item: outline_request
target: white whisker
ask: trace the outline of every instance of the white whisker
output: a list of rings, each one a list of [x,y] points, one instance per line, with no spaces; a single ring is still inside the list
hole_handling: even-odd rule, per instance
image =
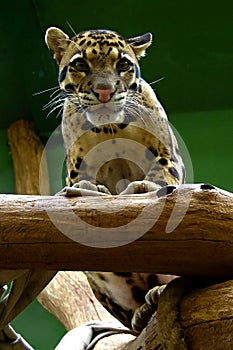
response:
[[[49,92],[56,89],[59,90],[60,89],[59,86],[57,86],[47,89],[45,89],[45,90],[34,93],[33,92],[33,96],[36,96],[44,93]]]
[[[150,124],[155,125],[155,119],[153,115],[153,111],[143,105],[142,95],[138,92],[130,92],[127,97],[125,107],[126,111],[140,119],[143,123],[145,125],[149,126]]]
[[[77,34],[72,25],[67,21],[66,21],[68,26],[75,36],[77,35]]]
[[[148,84],[151,85],[158,83],[164,79],[166,78],[164,77],[162,77]]]
[[[59,105],[50,110],[46,117],[48,118],[53,112],[59,108],[58,112],[56,116],[56,118],[60,116],[62,113],[64,104],[63,103]]]

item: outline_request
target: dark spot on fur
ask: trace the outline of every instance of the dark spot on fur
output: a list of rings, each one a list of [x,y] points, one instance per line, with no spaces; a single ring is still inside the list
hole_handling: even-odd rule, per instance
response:
[[[176,169],[173,167],[171,167],[167,170],[169,170],[170,174],[178,180],[180,179],[178,178],[180,178],[178,173]]]
[[[101,129],[96,127],[95,127],[90,130],[95,133],[100,133],[101,131]]]
[[[110,129],[109,127],[109,133],[112,134],[116,134],[117,133],[116,129],[115,129],[111,127]]]
[[[101,293],[97,291],[95,294],[97,298],[98,299],[99,299],[107,310],[120,321],[127,327],[129,328],[131,327],[131,323],[130,322],[132,318],[133,314],[133,311],[131,310],[124,310],[121,306],[116,303],[111,300],[113,299],[108,298],[104,295]]]
[[[92,129],[94,125],[92,124],[87,120],[81,127],[82,130],[92,130]]]
[[[177,158],[173,155],[170,159],[171,162],[177,162]]]
[[[138,65],[136,64],[134,65],[136,78],[140,78],[140,69]]]
[[[109,127],[104,127],[103,130],[104,133],[106,134],[110,133],[108,134],[116,134],[117,133],[116,129],[112,128],[114,127],[111,127],[107,128]]]
[[[153,178],[157,175],[155,173],[151,173],[148,175],[150,178]]]
[[[158,193],[156,193],[159,198],[167,195],[172,193],[175,189],[176,191],[176,187],[171,185],[163,187],[156,192]]]
[[[149,147],[146,151],[146,157],[148,160],[152,160],[158,156],[158,154],[157,150],[152,147]]]
[[[77,177],[78,176],[78,172],[77,172],[73,170],[70,172],[70,177],[73,179]]]
[[[154,182],[162,187],[169,185],[164,181],[156,181]]]
[[[95,54],[97,54],[97,51],[94,49],[92,49],[92,53]]]
[[[103,274],[99,273],[98,276],[101,280],[106,281],[107,281],[107,279]]]
[[[203,190],[213,190],[216,188],[212,185],[208,184],[203,184],[199,187]]]
[[[123,310],[120,306],[116,304],[116,307],[115,307],[111,305],[111,308],[108,308],[108,311],[112,314],[126,326],[126,327],[131,328],[131,323],[127,320],[131,320],[133,315],[133,311],[131,310]]]
[[[145,294],[146,294],[145,290],[142,289],[136,286],[133,286],[131,292],[132,290],[132,294],[135,301],[140,303],[144,303],[145,301]]]
[[[123,129],[127,127],[128,125],[129,124],[122,123],[121,122],[118,126],[119,129]]]
[[[135,90],[136,92],[137,88],[137,84],[135,81],[132,85],[131,84],[129,88],[132,90]]]
[[[163,166],[167,165],[168,161],[166,160],[168,159],[163,158],[159,159],[159,163]]]
[[[75,165],[76,169],[80,170],[78,169],[84,170],[86,167],[87,166],[85,162],[82,158],[78,157],[77,160],[76,164]]]
[[[99,300],[103,303],[104,303],[104,306],[106,301],[106,296],[101,293],[98,293],[98,291],[92,287],[93,290]]]
[[[156,275],[155,274],[151,274],[147,277],[147,281],[150,289],[158,285],[159,285],[158,279]]]
[[[127,280],[126,278],[126,283],[130,285],[133,285],[134,284],[134,280],[130,278],[128,278]]]
[[[71,84],[66,84],[65,86],[65,90],[69,92],[71,91],[72,93],[74,90],[74,86]]]
[[[86,39],[84,39],[80,41],[79,44],[79,45],[83,45],[86,41]]]
[[[61,71],[59,75],[59,82],[60,84],[63,80],[64,81],[65,78],[67,73],[68,66],[65,66]]]
[[[115,275],[122,277],[131,277],[132,273],[130,272],[114,272]]]
[[[107,54],[108,56],[112,50],[112,47],[109,47]]]

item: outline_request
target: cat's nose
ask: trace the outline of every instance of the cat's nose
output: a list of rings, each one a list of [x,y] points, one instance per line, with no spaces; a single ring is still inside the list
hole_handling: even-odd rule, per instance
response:
[[[102,103],[106,103],[110,101],[116,90],[112,89],[97,89],[93,90],[93,91],[98,100]]]

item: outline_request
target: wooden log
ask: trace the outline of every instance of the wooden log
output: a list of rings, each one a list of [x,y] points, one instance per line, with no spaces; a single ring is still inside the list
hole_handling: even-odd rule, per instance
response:
[[[8,132],[8,140],[11,151],[13,161],[15,178],[15,192],[18,194],[39,194],[43,191],[44,194],[50,194],[49,181],[43,181],[43,189],[40,188],[39,175],[41,168],[41,175],[44,179],[48,179],[48,171],[45,157],[42,158],[44,148],[36,132],[32,122],[25,120],[19,120],[10,125]]]
[[[191,186],[183,185],[167,197],[164,205],[164,197],[157,199],[154,193],[136,196],[108,196],[99,198],[91,197],[82,197],[68,198],[57,196],[51,197],[0,195],[0,232],[1,236],[0,247],[0,269],[20,269],[31,268],[35,269],[64,270],[136,271],[147,272],[168,273],[186,276],[215,278],[220,277],[231,278],[233,274],[232,268],[233,258],[233,201],[230,193],[218,189],[210,190],[202,190],[199,185]],[[179,196],[179,208],[182,212],[187,197],[191,192],[192,196],[186,215],[177,227],[170,233],[166,233],[166,228],[178,196]],[[143,229],[154,217],[154,213],[162,211],[158,219],[140,238],[133,240],[135,232],[135,225],[130,232],[127,223],[136,222],[138,230]],[[87,237],[84,245],[72,240],[62,233],[54,224],[55,220],[56,225],[66,229],[66,233],[77,232],[75,238],[80,239]],[[98,244],[105,245],[107,241],[107,246],[112,243],[117,246],[110,248],[99,248]],[[131,234],[132,242],[127,245],[128,239],[127,233]],[[144,209],[146,212],[145,218],[140,219],[140,215]],[[112,227],[120,226],[118,232],[112,231]],[[115,239],[108,241],[110,232]],[[56,214],[52,221],[50,217],[52,212]],[[99,227],[109,228],[99,231]]]
[[[233,280],[200,288],[194,284],[182,297],[180,286],[174,281],[163,294],[159,302],[162,302],[159,309],[163,311],[159,316],[155,313],[147,326],[140,335],[136,338],[130,335],[116,335],[105,338],[97,343],[94,349],[99,350],[105,349],[108,350],[134,350],[138,349],[145,350],[163,349],[176,350],[182,348],[173,340],[177,337],[173,334],[178,330],[178,334],[184,335],[185,342],[188,350],[231,350],[233,342]],[[40,295],[39,300],[46,309],[57,317],[60,322],[69,330],[79,326],[86,322],[93,320],[112,321],[113,319],[103,308],[94,297],[92,292],[83,273],[79,272],[63,272],[57,274],[55,278]],[[163,297],[166,291],[168,296]]]
[[[135,350],[140,348],[142,350],[166,349],[173,350],[181,349],[194,350],[231,350],[233,342],[233,280],[202,288],[197,288],[193,287],[193,290],[182,297],[182,294],[175,300],[171,298],[179,289],[178,285],[180,281],[176,280],[162,293],[159,303],[163,303],[160,307],[163,311],[163,315],[155,313],[147,326],[139,336],[133,342],[122,348],[122,350]],[[177,344],[176,340],[180,335],[182,342]],[[170,294],[170,306],[168,296],[163,297],[166,293]],[[177,303],[177,309],[174,313],[174,303]]]
[[[115,320],[97,300],[94,295],[91,289],[84,273],[79,271],[62,271],[57,273],[56,277],[54,278],[40,295],[38,299],[42,305],[62,323],[68,331],[83,324],[94,320],[111,321]]]
[[[200,288],[189,293],[182,301],[180,305],[180,323],[185,333],[188,349],[193,350],[215,349],[222,350],[231,350],[233,347],[233,280],[218,284],[201,289]]]
[[[71,271],[60,271],[37,298],[44,308],[48,310],[52,314],[63,324],[68,331],[80,326],[88,322],[94,321],[115,322],[115,320],[98,301],[95,297],[84,273]],[[120,334],[105,338],[99,342],[95,349],[105,350],[122,349],[122,346],[127,344],[136,337],[128,334]],[[76,339],[77,344],[81,339]]]

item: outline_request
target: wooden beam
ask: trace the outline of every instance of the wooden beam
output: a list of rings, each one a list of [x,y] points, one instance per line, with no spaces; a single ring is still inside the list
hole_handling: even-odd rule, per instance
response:
[[[222,277],[233,278],[233,197],[231,193],[217,189],[208,189],[208,186],[194,185],[182,185],[170,195],[158,199],[154,193],[130,196],[80,197],[67,198],[60,196],[42,196],[0,195],[0,269],[26,269],[65,270],[136,271],[166,273],[188,276],[203,277]],[[175,227],[172,232],[166,234],[166,228],[169,221]],[[178,216],[185,213],[187,208],[186,214],[179,224],[175,222]],[[176,215],[171,222],[171,214],[176,205]],[[74,234],[76,241],[67,237],[67,231],[70,236]],[[192,195],[189,205],[187,205],[187,197]],[[137,233],[141,231],[141,237],[137,239]],[[156,213],[161,213],[159,217],[156,221]],[[133,241],[127,244],[129,237]],[[80,244],[80,238],[85,244]]]

